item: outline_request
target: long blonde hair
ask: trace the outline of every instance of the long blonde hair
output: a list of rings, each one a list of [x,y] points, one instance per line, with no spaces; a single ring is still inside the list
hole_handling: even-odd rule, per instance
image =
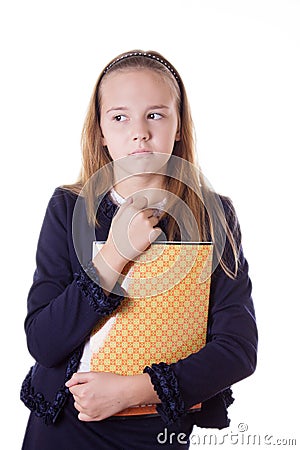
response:
[[[188,234],[192,234],[193,222],[197,224],[199,237],[203,241],[213,240],[218,259],[222,268],[229,277],[233,278],[237,275],[238,267],[239,243],[232,228],[225,217],[223,206],[219,196],[209,187],[198,165],[195,148],[194,129],[188,100],[185,88],[180,76],[170,62],[157,52],[151,51],[134,50],[122,54],[113,59],[100,74],[93,91],[83,128],[81,140],[82,152],[82,167],[78,182],[63,187],[79,195],[86,185],[85,193],[88,219],[91,225],[98,226],[95,209],[95,204],[99,195],[106,191],[113,183],[112,160],[107,149],[103,144],[103,138],[100,125],[101,97],[101,82],[113,72],[131,69],[136,70],[150,69],[159,74],[171,87],[177,102],[180,131],[180,141],[175,142],[172,155],[181,163],[175,165],[172,175],[166,177],[166,189],[184,202],[192,213],[194,222],[187,219],[185,226]],[[167,235],[169,240],[180,239],[180,231],[175,219],[181,215],[180,205],[173,203],[167,226]],[[225,243],[222,234],[229,243],[231,258],[226,257],[224,250]],[[93,177],[101,168],[101,177]],[[87,183],[94,178],[95,182]],[[187,169],[186,161],[188,165],[188,174],[186,173]],[[188,183],[182,182],[188,178]]]

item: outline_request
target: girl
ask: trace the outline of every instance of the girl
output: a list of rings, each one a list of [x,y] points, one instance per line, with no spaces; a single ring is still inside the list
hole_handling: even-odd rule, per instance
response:
[[[254,373],[256,363],[257,335],[247,263],[242,252],[240,230],[232,204],[228,199],[212,192],[196,165],[192,123],[186,92],[179,74],[165,58],[156,52],[131,51],[118,56],[101,73],[94,89],[82,135],[83,163],[80,179],[76,184],[56,189],[48,205],[37,248],[37,267],[28,298],[28,311],[25,326],[29,350],[36,362],[22,384],[21,399],[31,411],[23,445],[24,450],[41,449],[45,450],[120,449],[189,448],[189,437],[194,426],[223,428],[229,426],[227,407],[233,402],[230,385]],[[172,364],[161,362],[145,368],[143,373],[130,376],[89,371],[89,335],[101,318],[109,316],[123,301],[123,292],[118,283],[119,274],[127,263],[145,250],[151,242],[162,236],[169,240],[214,240],[214,267],[211,283],[207,344],[202,350]],[[158,414],[125,418],[115,415],[130,406],[155,403]],[[95,239],[106,243],[92,260],[91,245]],[[201,410],[189,410],[192,406],[201,402]]]

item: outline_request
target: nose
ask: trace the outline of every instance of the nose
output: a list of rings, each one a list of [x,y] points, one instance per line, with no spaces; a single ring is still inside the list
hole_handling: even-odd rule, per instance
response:
[[[150,137],[150,132],[146,123],[144,122],[137,122],[139,123],[135,123],[132,128],[132,137],[133,141],[138,142],[147,141]]]

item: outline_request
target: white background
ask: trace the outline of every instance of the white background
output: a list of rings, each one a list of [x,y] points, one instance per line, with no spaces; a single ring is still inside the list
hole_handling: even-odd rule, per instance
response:
[[[1,287],[1,343],[2,347],[1,378],[1,439],[9,449],[20,449],[28,413],[19,400],[20,384],[32,362],[26,348],[23,322],[26,312],[26,299],[35,266],[35,248],[46,206],[55,186],[76,180],[80,166],[80,134],[89,99],[98,74],[109,60],[119,53],[136,48],[158,50],[172,62],[182,76],[188,91],[196,128],[199,157],[204,173],[217,191],[231,197],[237,210],[243,233],[244,250],[249,261],[260,336],[258,365],[256,374],[234,386],[235,403],[230,407],[231,427],[219,433],[219,445],[226,433],[224,448],[242,447],[240,423],[249,425],[245,436],[259,434],[263,444],[263,435],[273,435],[266,443],[275,444],[275,439],[298,438],[295,419],[299,414],[299,374],[295,367],[299,359],[298,312],[299,296],[298,283],[299,217],[298,178],[299,164],[296,159],[300,149],[299,125],[300,113],[300,2],[296,0],[213,0],[91,1],[18,1],[2,2],[0,14],[1,52],[1,170],[2,180],[1,211],[1,250],[2,254]],[[233,444],[236,433],[240,444]],[[206,430],[198,431],[200,437]]]

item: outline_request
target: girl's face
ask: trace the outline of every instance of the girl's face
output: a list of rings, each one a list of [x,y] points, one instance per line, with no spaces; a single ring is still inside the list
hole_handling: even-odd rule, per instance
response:
[[[116,161],[126,157],[127,165],[134,169],[142,171],[150,167],[154,158],[160,154],[166,162],[172,153],[175,141],[180,140],[178,113],[175,96],[170,85],[163,77],[150,69],[128,69],[124,71],[117,71],[110,74],[103,80],[101,88],[101,126],[103,137],[103,142],[108,148],[111,158]]]

